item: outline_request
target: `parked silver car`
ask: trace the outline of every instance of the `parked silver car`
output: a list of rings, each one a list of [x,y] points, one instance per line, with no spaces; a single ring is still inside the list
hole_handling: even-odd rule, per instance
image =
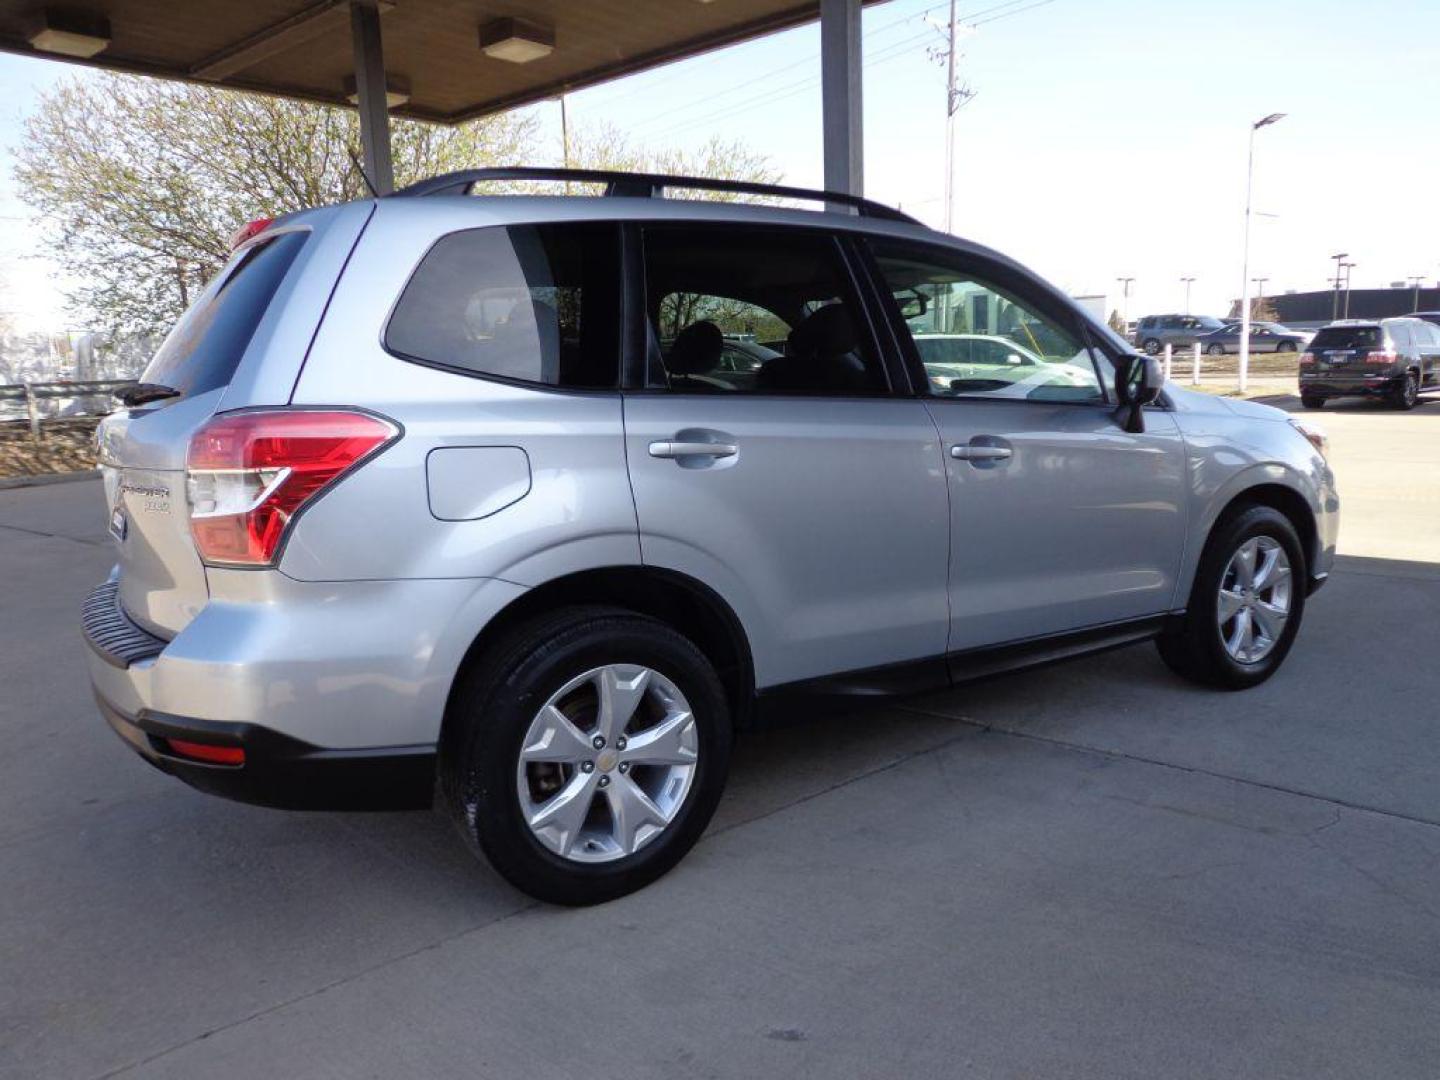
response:
[[[1294,643],[1307,599],[1331,569],[1339,506],[1319,437],[1272,408],[1161,386],[1159,369],[1017,263],[860,199],[823,195],[857,214],[655,198],[671,178],[543,170],[454,173],[389,197],[300,213],[246,230],[230,261],[174,329],[98,439],[118,566],[84,605],[90,676],[107,721],[145,760],[203,790],[277,807],[423,807],[438,797],[463,834],[516,886],[549,901],[587,904],[626,893],[662,875],[698,840],[719,800],[735,729],[801,713],[804,701],[930,690],[969,678],[1153,638],[1171,668],[1209,686],[1242,689],[1273,675]],[[1004,337],[1068,376],[1017,397],[1007,380],[927,378],[916,338],[959,332]],[[606,197],[474,197],[471,189],[490,178],[559,176],[610,184]],[[728,334],[784,343],[738,382],[723,364]],[[791,189],[688,180],[683,185],[817,198]]]
[[[1293,330],[1281,324],[1269,322],[1252,322],[1250,329],[1250,351],[1257,352],[1295,353],[1307,347],[1314,335],[1309,332]],[[1201,336],[1197,340],[1207,355],[1222,355],[1228,353],[1239,353],[1242,325],[1237,321],[1226,324],[1223,328]]]

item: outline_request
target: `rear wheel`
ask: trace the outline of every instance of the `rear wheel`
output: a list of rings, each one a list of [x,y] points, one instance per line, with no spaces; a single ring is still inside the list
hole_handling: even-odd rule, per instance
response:
[[[1418,402],[1418,381],[1414,372],[1407,372],[1401,385],[1394,391],[1391,400],[1394,407],[1401,410],[1409,410],[1414,408]]]
[[[1265,681],[1278,669],[1292,645],[1300,625],[1305,601],[1306,566],[1303,549],[1291,521],[1269,506],[1251,505],[1229,515],[1217,525],[1203,551],[1185,615],[1156,641],[1161,656],[1174,671],[1196,682],[1228,689],[1244,689]]]
[[[1301,402],[1302,406],[1307,409],[1317,410],[1323,408],[1325,401],[1323,397],[1312,395],[1301,395]]]
[[[639,889],[671,869],[698,840],[718,803],[728,768],[732,724],[725,694],[710,663],[689,640],[655,620],[613,608],[576,608],[525,625],[497,645],[464,679],[452,704],[441,762],[442,795],[459,829],[510,883],[538,899],[570,906],[602,902]]]
[[[1281,341],[1277,346],[1277,352],[1286,353],[1293,353],[1297,351],[1297,347],[1295,343],[1291,341]]]
[[[1158,340],[1153,338],[1149,338],[1144,340],[1142,347],[1144,352],[1149,355],[1156,355],[1160,353],[1162,346]]]
[[[1207,355],[1215,356],[1224,355],[1226,350],[1222,344],[1218,343],[1211,343],[1205,350]]]

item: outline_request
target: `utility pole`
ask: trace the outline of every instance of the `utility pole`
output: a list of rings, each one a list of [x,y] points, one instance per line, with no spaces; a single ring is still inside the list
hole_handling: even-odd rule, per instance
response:
[[[1191,285],[1197,279],[1192,276],[1184,276],[1179,280],[1185,284],[1185,301],[1183,314],[1190,315],[1191,291]]]
[[[971,87],[959,85],[957,81],[957,21],[955,0],[949,0],[949,16],[946,31],[946,46],[944,52],[946,67],[946,122],[944,200],[944,230],[948,233],[953,232],[953,213],[955,113],[975,95]]]
[[[1348,253],[1341,252],[1329,257],[1336,262],[1336,270],[1334,280],[1334,292],[1332,298],[1332,321],[1339,319],[1339,304],[1340,290],[1343,274],[1342,268],[1343,261],[1348,257]]]

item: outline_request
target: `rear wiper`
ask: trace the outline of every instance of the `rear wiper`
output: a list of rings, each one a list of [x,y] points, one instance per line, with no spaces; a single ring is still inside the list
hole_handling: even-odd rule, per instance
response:
[[[152,402],[180,396],[182,391],[165,385],[153,383],[137,383],[115,392],[114,397],[127,407],[133,407]]]

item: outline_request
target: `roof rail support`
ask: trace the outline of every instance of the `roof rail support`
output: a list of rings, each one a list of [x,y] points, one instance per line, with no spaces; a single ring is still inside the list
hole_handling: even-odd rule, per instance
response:
[[[601,184],[607,197],[662,198],[666,189],[688,189],[802,200],[852,208],[863,216],[916,224],[915,219],[889,206],[848,193],[725,179],[543,166],[514,166],[463,170],[440,175],[411,185],[393,193],[397,197],[413,197],[469,195],[477,184],[504,181],[550,181]]]

